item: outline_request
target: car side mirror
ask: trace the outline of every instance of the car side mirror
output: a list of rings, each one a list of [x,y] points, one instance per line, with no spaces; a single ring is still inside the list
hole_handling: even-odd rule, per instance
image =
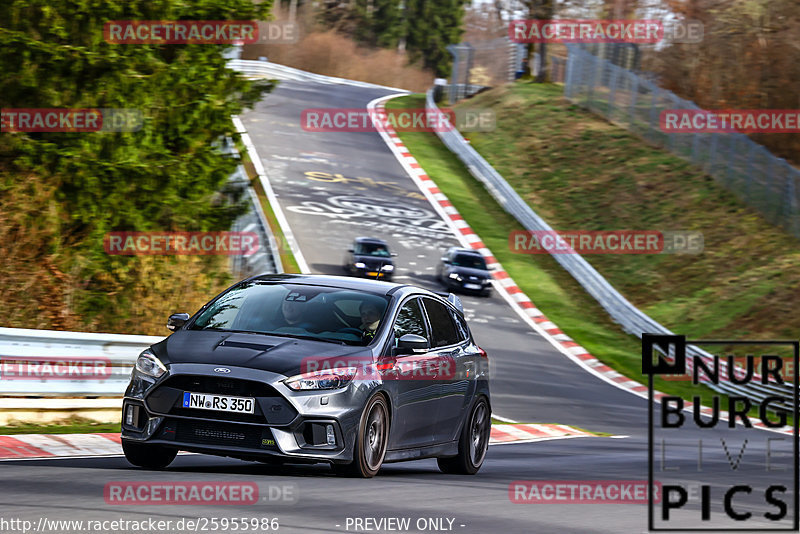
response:
[[[353,253],[354,251],[354,249],[353,248],[349,248],[346,250],[350,253]]]
[[[393,251],[390,255],[393,257],[399,256],[398,255],[398,253],[394,252]]]
[[[446,257],[442,257],[441,260],[444,264],[448,264],[450,263],[448,258]]]
[[[168,321],[166,326],[169,330],[174,331],[183,326],[187,322],[190,317],[188,313],[176,313],[169,316]]]
[[[405,334],[399,338],[397,345],[397,354],[410,354],[428,351],[428,340],[424,337],[414,334]]]

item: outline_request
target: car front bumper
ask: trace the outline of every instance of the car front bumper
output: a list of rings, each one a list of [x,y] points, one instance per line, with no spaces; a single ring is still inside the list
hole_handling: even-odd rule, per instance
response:
[[[476,281],[466,280],[467,279],[457,280],[449,277],[444,280],[448,289],[448,290],[469,293],[479,293],[486,294],[490,292],[492,288],[491,279],[485,282],[480,280]]]
[[[342,389],[294,392],[282,384],[285,375],[230,366],[231,372],[223,377],[214,373],[215,366],[199,364],[173,364],[168,374],[142,394],[142,388],[134,376],[123,402],[122,439],[142,443],[166,445],[183,450],[248,459],[293,459],[297,461],[320,461],[346,463],[352,460],[354,444],[363,407],[377,384],[367,381],[352,382]],[[185,408],[181,404],[183,391],[249,396],[255,399],[255,414],[241,414]],[[333,429],[335,444],[328,444],[329,426]],[[129,408],[133,415],[131,425],[126,419]]]

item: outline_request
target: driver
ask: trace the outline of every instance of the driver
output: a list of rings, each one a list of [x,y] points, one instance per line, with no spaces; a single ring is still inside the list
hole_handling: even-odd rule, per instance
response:
[[[283,327],[292,327],[308,330],[314,325],[306,320],[304,321],[304,314],[306,307],[304,306],[307,302],[304,297],[291,292],[283,301],[280,309],[282,316],[282,324],[278,324],[278,328]]]
[[[368,302],[362,302],[359,309],[362,321],[359,327],[364,338],[369,339],[374,338],[376,331],[380,322],[380,313],[377,306],[375,304]]]

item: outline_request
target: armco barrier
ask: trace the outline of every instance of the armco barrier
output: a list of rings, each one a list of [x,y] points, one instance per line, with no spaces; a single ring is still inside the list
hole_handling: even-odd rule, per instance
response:
[[[620,324],[626,332],[641,338],[643,333],[673,334],[672,332],[636,308],[612,286],[579,254],[552,254],[553,258],[580,283],[583,288],[604,308],[614,321]],[[442,141],[464,164],[472,175],[483,184],[496,201],[527,230],[553,232],[552,228],[540,217],[530,207],[495,169],[471,146],[455,128],[437,130],[437,134]],[[776,390],[780,390],[785,398],[792,398],[792,387],[788,384],[784,387],[766,387],[755,385],[737,386],[721,380],[719,385],[707,384],[721,393],[746,396],[759,402]],[[713,360],[711,354],[695,346],[688,346],[687,351],[687,362],[691,363],[691,356],[698,356],[707,361]],[[429,89],[426,100],[427,113],[441,114],[433,99],[433,91]],[[722,361],[720,367],[722,373],[727,375],[726,364]],[[789,403],[784,408],[793,409]]]
[[[398,92],[409,92],[402,89],[364,82],[316,74],[285,66],[265,61],[245,60],[234,59],[227,62],[227,67],[231,69],[251,77],[266,78],[288,81],[299,81],[326,84],[336,84],[362,88],[381,89]]]
[[[133,364],[141,351],[165,338],[156,336],[123,335],[9,328],[0,328],[0,396],[42,396],[57,397],[108,396],[121,397],[129,380]],[[33,361],[37,358],[57,359],[102,358],[111,364],[111,372],[108,378],[71,379],[65,378],[24,378],[3,376],[3,362],[18,360]]]

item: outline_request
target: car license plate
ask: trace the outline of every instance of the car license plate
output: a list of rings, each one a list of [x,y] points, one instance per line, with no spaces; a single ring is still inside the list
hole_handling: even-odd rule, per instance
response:
[[[183,408],[190,408],[252,414],[254,413],[254,398],[239,397],[190,392],[184,392],[183,401]]]
[[[378,274],[378,272],[367,272],[366,274],[369,276],[377,276]]]
[[[465,285],[464,283],[464,288],[467,289],[474,290],[478,290],[482,289],[482,286],[478,284],[466,283]]]

